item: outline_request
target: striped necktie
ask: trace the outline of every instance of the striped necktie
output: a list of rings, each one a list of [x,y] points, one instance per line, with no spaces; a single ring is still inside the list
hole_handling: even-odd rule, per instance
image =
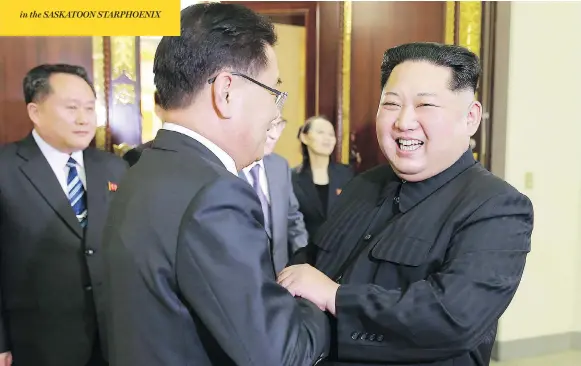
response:
[[[86,199],[85,190],[78,174],[75,160],[71,157],[66,164],[69,169],[67,184],[69,200],[75,214],[82,228],[87,226],[87,216]]]

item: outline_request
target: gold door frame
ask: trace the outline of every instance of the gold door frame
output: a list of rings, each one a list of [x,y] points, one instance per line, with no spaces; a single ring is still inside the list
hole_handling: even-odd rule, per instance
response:
[[[111,104],[118,104],[122,105],[133,104],[140,100],[139,89],[133,85],[120,83],[111,87],[111,81],[124,76],[137,83],[140,77],[137,65],[138,57],[136,43],[140,38],[126,36],[110,37],[92,36],[93,52],[93,80],[97,97],[97,104],[98,126],[95,141],[96,147],[103,150],[114,152],[121,155],[132,147],[124,143],[112,145],[111,141],[110,116]]]

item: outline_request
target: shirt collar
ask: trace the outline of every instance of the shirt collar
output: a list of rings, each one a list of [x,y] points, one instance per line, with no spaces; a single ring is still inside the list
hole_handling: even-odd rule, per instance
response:
[[[250,174],[250,170],[256,165],[260,165],[262,169],[264,169],[264,165],[263,160],[263,159],[254,162],[248,166],[244,168],[243,167],[243,172],[247,174]]]
[[[40,149],[42,153],[50,164],[54,164],[60,167],[64,168],[66,164],[71,157],[75,160],[78,166],[84,168],[83,150],[76,151],[69,155],[69,154],[60,151],[55,148],[48,143],[40,136],[36,130],[33,130],[32,133],[34,139]]]
[[[476,163],[471,149],[468,149],[457,161],[448,168],[440,173],[432,177],[422,181],[416,182],[407,182],[399,178],[392,170],[385,183],[380,198],[381,203],[389,195],[393,194],[395,186],[399,186],[399,208],[401,212],[406,212],[429,196],[468,168]]]
[[[189,136],[203,145],[213,153],[231,173],[238,176],[238,172],[234,161],[232,157],[214,143],[208,139],[193,131],[185,127],[173,123],[165,122],[162,126],[163,129],[180,133]]]

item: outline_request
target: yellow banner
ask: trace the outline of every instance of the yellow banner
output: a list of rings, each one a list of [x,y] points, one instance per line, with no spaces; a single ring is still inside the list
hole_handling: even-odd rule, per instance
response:
[[[180,0],[92,0],[88,1],[68,0],[6,0],[0,2],[0,36],[178,36],[180,32]]]

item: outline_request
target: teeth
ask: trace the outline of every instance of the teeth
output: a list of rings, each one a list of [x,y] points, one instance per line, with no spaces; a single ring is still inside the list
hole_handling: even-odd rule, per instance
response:
[[[412,145],[418,145],[422,144],[422,142],[418,140],[410,140],[398,139],[398,143],[401,145],[407,145],[405,146]]]
[[[419,149],[423,144],[423,142],[418,140],[410,140],[398,139],[397,141],[401,150],[407,151],[411,151]]]
[[[402,150],[409,151],[417,150],[422,145],[412,145],[404,146],[400,145],[400,149]]]

